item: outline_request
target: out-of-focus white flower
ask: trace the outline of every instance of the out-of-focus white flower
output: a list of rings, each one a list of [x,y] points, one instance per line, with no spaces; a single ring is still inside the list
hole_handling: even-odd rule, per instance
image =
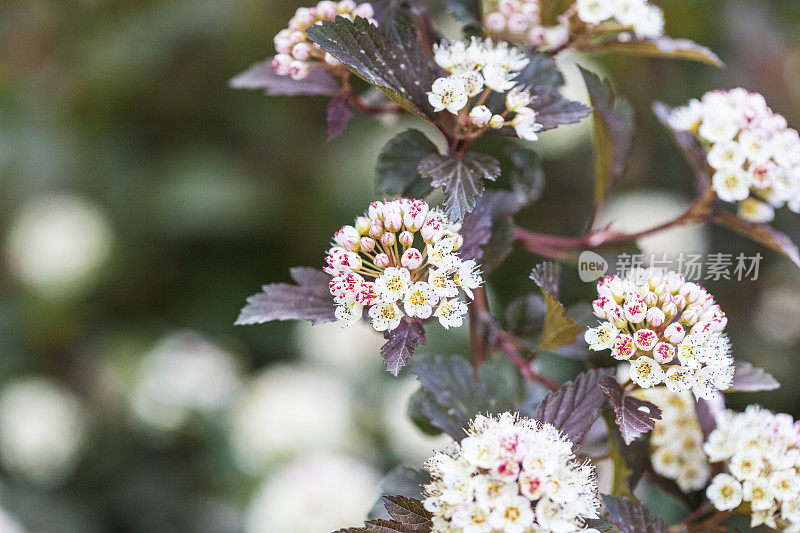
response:
[[[5,533],[26,533],[27,530],[23,527],[23,525],[19,522],[4,509],[0,508],[0,532]]]
[[[612,223],[615,230],[632,233],[643,230],[661,221],[665,221],[682,213],[688,207],[689,202],[669,191],[664,190],[648,192],[638,191],[617,195],[609,201],[600,217],[600,224]],[[655,254],[660,258],[664,253],[671,258],[685,252],[702,253],[707,249],[707,230],[702,226],[684,226],[671,229],[636,240],[644,255]],[[648,213],[647,218],[640,215],[644,212]]]
[[[582,21],[592,24],[599,24],[613,17],[615,12],[614,0],[577,0],[576,4],[578,16]]]
[[[424,507],[434,515],[432,531],[440,533],[448,532],[503,531],[518,533],[532,530],[550,532],[572,532],[585,530],[587,519],[598,517],[599,502],[597,481],[594,466],[579,462],[572,452],[572,445],[554,426],[529,419],[520,419],[509,413],[505,413],[494,419],[478,415],[473,421],[465,439],[432,456],[424,465],[431,472],[432,482],[425,487]]]
[[[142,358],[131,396],[132,411],[146,424],[160,430],[175,430],[184,424],[193,412],[208,414],[222,410],[228,405],[241,385],[237,361],[234,356],[198,333],[187,331],[170,333],[162,339]]]
[[[313,326],[305,321],[297,321],[293,336],[297,347],[303,358],[313,362],[314,366],[321,365],[327,368],[336,369],[348,375],[357,375],[366,368],[376,364],[375,357],[384,341],[382,337],[375,334],[373,329],[365,323],[359,322],[347,327],[343,327],[337,323],[322,324]]]
[[[419,388],[419,384],[415,379],[405,378],[400,380],[394,380],[386,386],[382,412],[382,418],[388,444],[392,451],[409,464],[419,464],[432,455],[436,450],[444,447],[452,440],[444,434],[436,437],[425,434],[417,428],[409,418],[407,413],[410,396]]]
[[[355,426],[352,398],[345,382],[340,379],[323,372],[288,366],[278,366],[270,369],[257,376],[243,392],[233,409],[230,433],[231,444],[237,463],[244,471],[255,474],[261,473],[278,459],[310,451],[323,450],[346,450],[356,447],[354,441],[358,439],[358,432]]]
[[[601,319],[600,325],[584,334],[592,350],[603,350],[610,346],[612,358],[630,361],[630,379],[642,388],[650,388],[663,382],[674,392],[691,389],[698,398],[709,399],[719,390],[726,390],[731,386],[733,375],[733,359],[730,354],[730,344],[724,332],[728,319],[711,294],[695,283],[688,282],[678,273],[653,268],[649,269],[633,268],[623,276],[609,275],[597,283],[598,298],[592,303],[594,314]],[[670,325],[662,329],[647,320],[655,320],[662,324],[665,319],[670,319]],[[616,336],[609,345],[608,340],[616,330]],[[680,371],[672,370],[673,366],[681,367]]]
[[[109,259],[112,243],[112,231],[104,213],[84,198],[70,195],[35,198],[21,208],[12,221],[6,244],[6,249],[10,270],[17,279],[45,295],[69,295],[89,287],[95,280],[96,271]]]
[[[655,387],[635,392],[636,396],[653,403],[662,410],[661,419],[656,422],[650,438],[651,461],[655,471],[667,478],[674,480],[684,492],[696,491],[705,487],[711,475],[710,466],[702,447],[704,436],[696,414],[693,399],[688,391],[673,392],[664,387]]]
[[[539,139],[538,132],[542,130],[542,125],[536,122],[536,114],[531,108],[522,108],[515,117],[513,121],[513,125],[519,138],[530,141],[535,141]]]
[[[72,473],[84,445],[88,431],[85,411],[77,397],[57,383],[45,378],[28,378],[5,384],[0,395],[0,460],[6,468],[45,488],[51,488],[59,485]]]
[[[245,533],[319,533],[363,523],[367,513],[379,496],[378,485],[379,477],[376,471],[370,466],[345,456],[330,454],[315,454],[298,457],[285,467],[270,475],[257,491],[248,506],[245,527]]]
[[[718,510],[726,510],[734,508],[743,501],[748,503],[752,513],[751,528],[761,524],[774,524],[779,517],[789,524],[790,530],[796,530],[800,524],[800,470],[800,428],[788,414],[777,414],[752,404],[742,414],[728,410],[718,414],[716,418],[717,426],[710,434],[703,447],[711,462],[723,462],[729,473],[718,474],[705,493]]]

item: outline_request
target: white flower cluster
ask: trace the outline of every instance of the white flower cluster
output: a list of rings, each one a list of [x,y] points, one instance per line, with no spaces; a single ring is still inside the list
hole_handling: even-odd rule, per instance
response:
[[[535,110],[530,107],[534,98],[528,89],[514,82],[518,75],[528,64],[529,60],[523,52],[501,41],[494,42],[490,39],[473,38],[469,44],[461,41],[445,42],[434,45],[434,58],[436,63],[451,75],[435,80],[428,95],[430,103],[437,112],[446,110],[459,117],[460,135],[467,137],[477,135],[486,128],[499,129],[511,125],[520,139],[536,141],[542,125],[537,123]],[[505,95],[505,109],[496,114],[486,104],[493,91]],[[514,118],[505,120],[512,113]]]
[[[601,31],[625,31],[632,32],[639,38],[654,38],[662,36],[664,31],[664,20],[662,10],[644,0],[580,0],[558,17],[557,24],[550,26],[543,25],[541,18],[541,8],[539,0],[490,0],[485,11],[484,26],[488,34],[515,41],[526,41],[539,49],[548,50],[560,48],[569,42],[572,29],[570,25],[571,16],[575,14],[582,23],[594,25],[604,25],[595,29]]]
[[[596,531],[585,529],[586,519],[598,518],[599,498],[594,466],[579,462],[571,450],[572,445],[554,426],[531,419],[519,419],[507,412],[494,419],[480,415],[475,418],[467,435],[460,443],[438,453],[428,460],[425,466],[431,473],[433,482],[426,486],[425,508],[433,514],[433,531],[439,533],[485,533],[501,530],[506,533]]]
[[[341,64],[336,58],[325,52],[314,43],[308,39],[306,31],[309,27],[320,24],[324,21],[332,20],[339,16],[352,20],[358,17],[368,19],[370,23],[377,26],[377,21],[373,20],[374,10],[371,4],[365,3],[358,4],[352,0],[331,1],[323,0],[314,7],[307,8],[301,7],[290,20],[287,28],[280,31],[274,38],[274,44],[277,53],[272,60],[272,67],[277,74],[283,76],[289,75],[296,80],[301,80],[307,77],[311,70],[336,67]]]
[[[724,201],[738,204],[739,217],[756,222],[766,222],[774,219],[774,209],[787,205],[793,212],[800,213],[800,134],[788,126],[785,118],[770,109],[762,95],[739,88],[730,90],[717,90],[706,93],[700,100],[691,100],[687,105],[674,109],[669,118],[670,126],[677,130],[690,132],[697,136],[707,153],[708,164],[714,169],[712,186],[719,198]]]
[[[752,515],[751,528],[764,523],[772,528],[787,527],[784,531],[800,532],[800,425],[794,422],[790,415],[774,413],[758,406],[749,406],[743,414],[727,410],[717,416],[717,427],[710,435],[704,447],[710,462],[724,462],[728,472],[716,475],[707,490],[707,496],[718,510],[733,510],[746,502]]]
[[[663,387],[638,390],[636,396],[654,404],[662,410],[662,418],[656,422],[650,438],[650,450],[653,469],[662,476],[674,480],[682,491],[687,492],[703,489],[710,478],[711,470],[703,448],[704,436],[695,411],[693,399],[688,391],[673,392]]]
[[[640,38],[656,38],[662,36],[664,32],[664,19],[662,10],[658,7],[651,4],[646,0],[577,0],[576,7],[578,18],[588,24],[601,24],[609,22],[614,22],[632,31]]]
[[[598,327],[589,329],[584,336],[592,351],[610,349],[614,359],[630,362],[630,379],[641,388],[648,388],[664,383],[670,391],[692,390],[697,397],[709,399],[718,390],[730,388],[734,371],[728,338],[723,332],[728,318],[705,288],[687,281],[679,274],[658,269],[646,269],[636,268],[629,271],[624,277],[608,276],[598,282],[598,298],[593,303],[594,314],[603,321]]]
[[[334,244],[326,256],[325,272],[331,275],[330,290],[337,304],[336,315],[338,319],[350,323],[358,321],[366,308],[376,331],[390,331],[398,327],[404,315],[399,306],[402,305],[405,315],[422,319],[436,317],[444,328],[461,326],[467,310],[466,303],[458,298],[460,289],[471,299],[473,290],[482,284],[481,274],[474,260],[462,261],[455,253],[464,241],[458,233],[460,226],[449,221],[442,211],[430,208],[424,200],[402,198],[371,203],[366,213],[356,219],[354,226],[343,226],[334,236]]]

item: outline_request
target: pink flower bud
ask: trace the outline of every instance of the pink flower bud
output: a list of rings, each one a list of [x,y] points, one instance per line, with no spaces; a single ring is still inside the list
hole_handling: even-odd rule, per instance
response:
[[[517,7],[518,3],[516,0],[499,0],[497,5],[500,12],[505,15],[509,16],[516,12]]]
[[[700,293],[700,288],[697,284],[693,283],[686,283],[679,289],[679,294],[685,297],[686,301],[690,303],[694,302],[699,297]]]
[[[606,319],[613,323],[617,328],[623,328],[627,326],[627,321],[624,314],[623,308],[615,303],[612,299],[605,305],[604,310],[606,315]]]
[[[521,11],[523,14],[531,19],[537,18],[540,13],[540,8],[538,2],[524,2],[521,8]]]
[[[302,61],[295,60],[290,63],[289,70],[289,74],[292,79],[299,81],[304,79],[309,75],[309,69],[308,64]]]
[[[386,229],[391,232],[398,232],[402,227],[403,222],[402,213],[399,204],[392,202],[384,205],[383,212],[383,222]]]
[[[521,33],[525,31],[529,25],[529,20],[524,14],[520,13],[515,13],[508,18],[508,28],[510,32],[517,33]]]
[[[658,297],[655,293],[651,291],[647,291],[647,293],[641,298],[648,307],[655,307],[658,303]]]
[[[360,240],[360,244],[361,250],[367,252],[371,252],[375,249],[376,243],[372,238],[364,236]]]
[[[670,344],[664,342],[660,342],[656,344],[653,350],[653,358],[658,362],[664,364],[671,362],[675,358],[676,350],[674,346]]]
[[[306,60],[310,58],[311,47],[308,43],[302,42],[295,45],[292,49],[292,55],[294,59],[301,60]]]
[[[661,310],[662,309],[667,319],[671,319],[679,312],[676,306],[671,300],[661,306]]]
[[[378,268],[383,269],[387,268],[390,264],[389,257],[385,253],[381,253],[376,255],[374,263]]]
[[[675,305],[679,312],[680,311],[684,309],[685,309],[687,304],[686,299],[684,296],[680,295],[674,295],[671,300]]]
[[[337,6],[336,2],[325,0],[318,3],[316,6],[317,17],[318,15],[321,19],[330,20],[336,17],[337,11]]]
[[[370,225],[370,219],[366,217],[362,216],[356,219],[355,226],[358,231],[360,235],[367,235],[369,231]]]
[[[666,316],[662,309],[655,307],[650,307],[647,312],[646,319],[647,323],[653,327],[657,328],[661,326],[666,320]]]
[[[338,3],[337,10],[340,14],[343,13],[351,13],[357,6],[354,0],[342,0]]]
[[[686,326],[691,326],[697,323],[700,319],[702,312],[702,307],[696,305],[692,305],[684,310],[680,318],[680,323]]]
[[[356,228],[352,226],[346,225],[334,234],[334,241],[340,246],[350,251],[358,251],[358,247],[360,243],[360,235]]]
[[[418,230],[422,227],[429,212],[429,206],[424,200],[413,200],[412,201],[405,203],[402,209],[403,223],[410,232],[414,232]]]
[[[531,44],[538,46],[545,42],[546,34],[546,29],[541,26],[535,26],[530,30],[528,34],[528,38]]]
[[[506,17],[502,13],[498,12],[493,12],[488,14],[485,18],[485,25],[488,30],[492,32],[501,32],[505,30],[506,24]]]
[[[415,248],[408,248],[403,254],[401,260],[401,264],[405,267],[410,270],[414,270],[420,267],[423,262],[423,258],[421,252]]]
[[[289,36],[289,42],[291,47],[301,42],[306,42],[306,34],[302,31],[292,31]]]
[[[289,68],[292,61],[292,57],[287,54],[278,54],[272,58],[271,65],[276,74],[281,76],[285,76],[289,74]]]
[[[485,105],[481,105],[472,109],[470,113],[470,117],[472,124],[476,126],[481,128],[487,126],[492,118],[492,114],[490,110]]]
[[[297,9],[296,13],[290,22],[290,27],[294,26],[298,28],[306,28],[312,25],[316,20],[316,11],[312,8],[306,8],[302,7]]]
[[[686,335],[686,331],[682,325],[678,323],[672,323],[665,329],[664,334],[664,338],[668,341],[673,344],[677,344],[681,342]]]
[[[374,239],[378,239],[382,236],[384,231],[382,222],[379,220],[373,220],[369,228],[369,236]]]
[[[382,244],[387,247],[391,247],[395,245],[397,240],[395,233],[385,232],[380,238]]]
[[[374,201],[369,204],[368,211],[368,215],[370,219],[375,220],[380,219],[382,215],[384,204],[383,202]]]
[[[414,236],[410,231],[404,231],[400,233],[399,242],[405,247],[411,246],[413,244]]]

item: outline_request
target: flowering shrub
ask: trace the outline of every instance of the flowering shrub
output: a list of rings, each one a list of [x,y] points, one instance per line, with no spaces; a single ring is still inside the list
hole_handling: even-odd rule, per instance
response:
[[[704,448],[711,463],[724,462],[727,472],[716,475],[707,489],[707,496],[718,510],[725,511],[739,508],[744,504],[745,512],[752,515],[751,527],[765,524],[775,529],[779,521],[787,532],[800,530],[800,429],[789,415],[775,413],[753,405],[741,413],[726,410],[717,416],[717,427],[709,436]]]
[[[572,450],[572,444],[552,425],[529,419],[518,419],[506,412],[497,418],[476,417],[472,423],[466,437],[458,444],[433,456],[425,465],[434,481],[425,487],[427,497],[424,501],[425,508],[433,514],[433,532],[455,532],[480,530],[521,531],[534,527],[547,531],[561,531],[566,532],[584,530],[586,518],[598,518],[599,499],[594,466],[578,461]]]
[[[794,212],[800,212],[800,134],[787,126],[785,118],[769,109],[762,95],[739,89],[707,92],[700,100],[692,100],[686,106],[675,109],[670,116],[670,123],[676,130],[690,132],[698,138],[707,154],[707,162],[713,170],[712,187],[719,199],[728,202],[737,203],[739,217],[756,222],[768,222],[774,218],[774,209],[786,205]]]
[[[379,356],[392,376],[409,370],[420,382],[407,407],[412,421],[429,434],[445,433],[454,443],[425,462],[427,472],[405,469],[388,476],[383,485],[386,516],[340,532],[561,532],[605,530],[609,520],[622,532],[719,531],[732,512],[752,516],[754,524],[798,528],[797,429],[789,418],[753,408],[738,416],[724,411],[725,393],[773,390],[780,385],[767,372],[735,358],[726,331],[729,319],[707,289],[676,272],[646,264],[600,279],[591,309],[601,323],[586,328],[577,309],[560,303],[560,261],[583,264],[577,253],[613,245],[630,246],[642,238],[685,224],[711,223],[734,230],[800,264],[800,252],[788,237],[768,224],[778,206],[800,209],[800,143],[797,133],[757,95],[743,90],[714,91],[680,109],[656,103],[652,109],[694,170],[698,194],[689,207],[676,217],[633,234],[598,225],[607,199],[626,172],[636,126],[630,105],[596,74],[581,68],[591,107],[561,95],[564,78],[555,59],[562,52],[605,52],[688,59],[722,67],[710,49],[664,36],[664,17],[660,8],[644,0],[578,0],[573,3],[542,0],[448,0],[449,11],[464,23],[464,39],[443,40],[433,24],[426,1],[354,3],[346,0],[302,8],[275,40],[278,55],[234,78],[232,86],[264,89],[270,94],[328,96],[328,138],[343,133],[355,111],[371,115],[410,113],[437,134],[436,142],[420,130],[410,129],[392,138],[377,156],[376,199],[356,221],[337,230],[323,264],[291,269],[292,283],[272,283],[248,300],[236,324],[295,319],[349,325],[365,321],[384,336]],[[544,176],[534,143],[504,142],[502,136],[536,141],[542,132],[585,119],[591,112],[594,124],[594,204],[582,236],[551,235],[516,226],[514,216],[540,198]],[[531,292],[510,303],[490,301],[485,284],[516,245],[550,260],[530,265]],[[633,497],[635,487],[643,476],[693,508],[673,529]],[[427,343],[426,328],[436,320],[445,330],[461,326],[468,319],[470,357],[414,353]],[[581,360],[587,369],[563,384],[544,374],[539,362],[544,353]],[[599,484],[596,472],[613,471],[613,478]],[[378,91],[355,92],[364,82]],[[610,486],[612,494],[599,495],[599,486]],[[507,304],[502,313],[492,312],[491,307]],[[595,469],[606,460],[612,468]]]

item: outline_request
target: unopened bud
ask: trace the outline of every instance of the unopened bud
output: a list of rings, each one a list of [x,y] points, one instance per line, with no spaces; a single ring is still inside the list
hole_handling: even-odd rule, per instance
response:
[[[385,232],[380,238],[382,244],[387,247],[391,247],[395,245],[397,241],[395,233],[389,232]]]
[[[309,59],[310,55],[311,47],[308,43],[303,42],[295,45],[292,49],[292,55],[294,59],[301,60],[305,60]]]
[[[368,19],[372,18],[375,14],[372,5],[368,3],[362,3],[357,6],[353,11],[353,15]]]
[[[384,231],[383,225],[380,220],[373,220],[369,228],[369,236],[374,239],[379,239],[383,235]]]
[[[367,235],[369,231],[371,221],[368,217],[361,216],[356,219],[355,226],[358,231],[360,235]]]
[[[341,65],[341,63],[339,60],[329,53],[325,53],[324,60],[326,64],[332,67],[335,67]]]
[[[493,129],[501,129],[505,124],[505,119],[500,115],[493,115],[490,120],[489,122],[489,126]]]
[[[408,248],[404,253],[401,259],[401,264],[405,267],[410,270],[414,270],[418,268],[422,265],[423,259],[421,252],[415,248]]]
[[[492,114],[488,107],[481,105],[482,106],[477,106],[471,110],[470,117],[472,124],[478,127],[483,127],[488,126],[492,118]]]
[[[664,338],[673,344],[677,344],[682,341],[686,334],[686,331],[682,325],[678,323],[672,323],[665,329],[664,334]]]
[[[308,76],[309,72],[309,67],[307,63],[303,61],[295,60],[290,63],[289,68],[289,74],[291,78],[297,81],[303,80]]]
[[[646,317],[647,323],[653,327],[657,328],[661,326],[666,320],[666,316],[663,310],[657,307],[652,307],[648,309]]]
[[[316,12],[319,17],[327,20],[334,19],[337,13],[337,6],[336,2],[332,1],[325,0],[320,2],[316,5]]]
[[[387,268],[390,264],[389,257],[385,253],[381,253],[376,255],[374,263],[378,268],[383,269]]]
[[[287,54],[278,54],[272,58],[271,65],[276,74],[280,76],[284,76],[289,75],[289,71],[290,65],[293,60],[291,56]]]
[[[400,233],[399,242],[405,247],[411,246],[413,244],[414,236],[410,231],[404,231]]]
[[[366,252],[372,252],[375,248],[376,243],[372,238],[364,236],[360,240],[361,251],[362,250]]]

